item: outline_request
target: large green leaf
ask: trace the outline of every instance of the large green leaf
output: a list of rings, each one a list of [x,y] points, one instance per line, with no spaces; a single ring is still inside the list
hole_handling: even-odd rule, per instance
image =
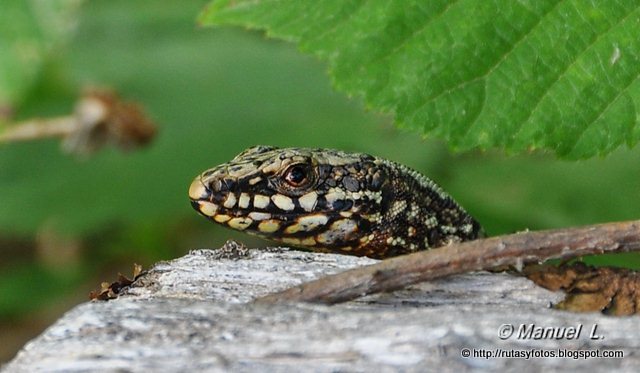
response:
[[[567,0],[481,0],[435,1],[414,0],[398,1],[376,0],[215,0],[201,13],[200,22],[206,25],[237,25],[266,30],[269,35],[296,42],[303,50],[316,54],[328,62],[336,86],[350,94],[362,96],[372,108],[394,114],[399,125],[444,138],[454,149],[499,147],[512,152],[534,149],[548,149],[564,157],[578,158],[607,153],[622,144],[635,145],[640,137],[637,109],[640,104],[640,3],[636,0],[603,1]]]
[[[21,102],[25,95],[37,79],[49,53],[68,39],[75,25],[73,21],[82,0],[3,0],[0,10],[0,107],[11,107]]]

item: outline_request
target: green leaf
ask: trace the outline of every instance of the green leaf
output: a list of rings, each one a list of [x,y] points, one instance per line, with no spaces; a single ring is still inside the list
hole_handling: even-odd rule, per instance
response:
[[[0,15],[0,107],[10,107],[19,103],[37,79],[47,57],[53,50],[69,38],[74,25],[73,19],[82,0],[49,0],[45,1],[3,0]]]
[[[398,125],[445,139],[454,149],[487,148],[503,148],[510,152],[538,149],[550,150],[563,157],[580,158],[607,153],[622,144],[635,145],[640,137],[637,109],[640,104],[640,4],[637,0],[603,1],[566,0],[436,1],[410,0],[405,1],[359,0],[213,0],[199,17],[203,25],[238,25],[267,31],[268,35],[296,42],[302,50],[312,53],[327,61],[336,87],[350,94],[362,96],[371,107],[394,114]]]

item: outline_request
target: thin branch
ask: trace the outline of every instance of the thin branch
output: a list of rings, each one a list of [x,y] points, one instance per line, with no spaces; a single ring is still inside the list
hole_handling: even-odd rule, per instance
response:
[[[156,127],[136,104],[123,101],[113,91],[99,90],[92,90],[87,92],[80,97],[72,114],[56,118],[34,119],[5,126],[0,129],[0,144],[22,141],[31,141],[55,137],[63,139],[63,149],[72,154],[87,155],[107,144],[114,144],[124,149],[129,149],[148,144],[156,133]]]
[[[34,119],[23,122],[17,123],[8,128],[0,134],[0,143],[5,142],[27,141],[55,137],[65,137],[77,131],[79,124],[74,115],[54,118],[44,119]]]
[[[307,302],[333,304],[352,300],[366,295],[397,290],[410,285],[451,275],[474,271],[513,266],[520,268],[527,263],[538,263],[550,259],[567,259],[592,254],[633,251],[640,250],[640,220],[572,228],[520,233],[455,244],[432,250],[419,252],[386,260],[379,263],[346,271],[335,275],[328,276],[279,292],[256,299],[255,303]]]

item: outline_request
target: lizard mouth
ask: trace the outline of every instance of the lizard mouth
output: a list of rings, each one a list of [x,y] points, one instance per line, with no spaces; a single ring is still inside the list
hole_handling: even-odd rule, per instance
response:
[[[198,212],[204,216],[213,219],[222,213],[220,204],[214,203],[213,200],[214,193],[204,184],[200,175],[194,179],[189,188],[189,197],[191,202],[191,206]]]
[[[235,193],[229,190],[215,190],[207,186],[209,184],[203,181],[201,175],[194,179],[189,189],[189,197],[193,208],[202,215],[219,224],[227,226],[233,229],[246,231],[250,233],[268,236],[274,239],[285,231],[288,224],[293,222],[298,215],[282,213],[274,208],[272,199],[268,196],[251,196],[247,193]],[[221,181],[216,185],[235,185],[234,181],[227,182]]]
[[[246,193],[235,193],[231,191],[219,192],[207,187],[207,183],[202,181],[202,176],[197,176],[189,187],[189,197],[193,208],[202,215],[215,222],[227,227],[299,247],[313,247],[317,249],[336,245],[345,246],[354,245],[360,234],[357,220],[348,218],[349,214],[341,215],[336,212],[301,211],[300,201],[293,199],[291,211],[286,211],[288,200],[282,201],[286,196],[276,194],[269,196],[250,196]],[[301,205],[306,206],[304,200]]]

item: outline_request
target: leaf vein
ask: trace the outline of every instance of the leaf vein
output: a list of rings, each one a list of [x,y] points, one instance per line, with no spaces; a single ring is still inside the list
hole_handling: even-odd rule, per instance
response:
[[[627,92],[630,86],[640,78],[640,72],[638,72],[634,78],[630,80],[628,84],[616,94],[598,114],[596,117],[585,125],[577,136],[572,148],[572,152],[573,151],[589,127],[595,124],[620,97]],[[635,113],[635,105],[632,105],[633,109]]]
[[[577,55],[573,59],[558,75],[541,96],[537,99],[535,104],[527,116],[527,117],[522,120],[520,124],[520,129],[516,132],[515,136],[517,136],[517,132],[521,131],[524,126],[539,109],[542,102],[549,94],[554,86],[566,75],[567,71],[576,65],[576,64],[580,59],[580,57],[584,55],[603,37],[608,34],[611,29],[622,23],[632,15],[640,6],[640,5],[613,24],[606,30],[600,33]]]
[[[407,43],[417,35],[422,32],[431,24],[436,20],[440,18],[454,5],[461,0],[453,0],[445,7],[438,13],[434,16],[430,18],[418,28],[410,34],[399,40],[399,44],[390,51],[369,62],[363,67],[372,65],[389,58],[400,51]]]
[[[526,32],[517,40],[513,43],[511,48],[502,55],[494,64],[490,66],[484,71],[462,82],[455,86],[446,88],[434,95],[430,97],[425,98],[424,102],[413,111],[415,112],[421,110],[425,105],[432,101],[434,101],[443,96],[464,86],[475,82],[490,75],[495,69],[499,65],[510,56],[516,47],[525,40],[542,21],[546,17],[564,0],[560,0],[550,9],[539,17],[538,21]],[[468,131],[476,123],[479,116],[478,114],[467,130]],[[486,94],[483,101],[486,102]]]
[[[347,15],[343,17],[331,27],[325,30],[312,38],[316,40],[319,40],[328,35],[332,33],[339,27],[343,24],[351,20],[355,14],[357,14],[364,5],[370,1],[368,0],[360,0],[357,7],[356,7]]]

